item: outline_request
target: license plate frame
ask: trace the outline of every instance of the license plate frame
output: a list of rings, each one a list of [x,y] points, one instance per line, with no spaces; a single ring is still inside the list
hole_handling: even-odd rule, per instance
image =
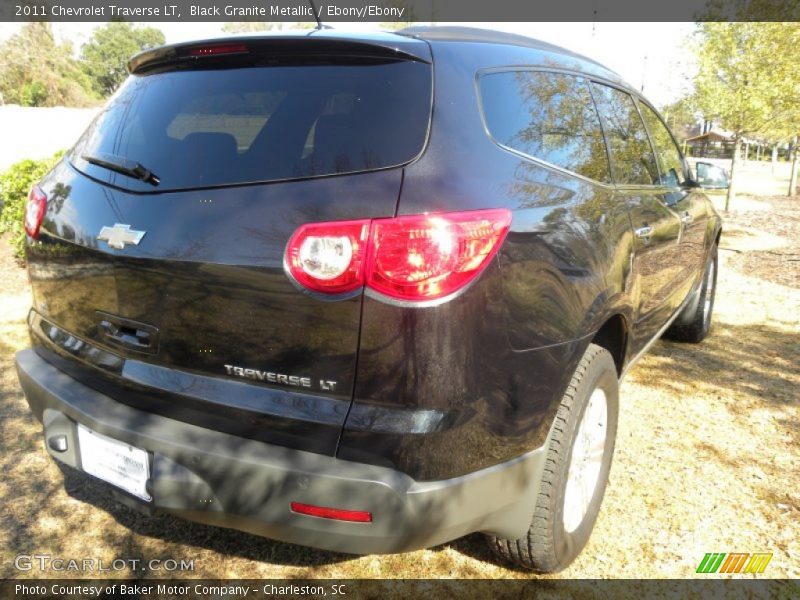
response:
[[[146,502],[152,502],[152,497],[147,491],[147,483],[150,477],[150,460],[148,451],[104,435],[78,424],[77,428],[81,465],[83,471],[124,491]]]

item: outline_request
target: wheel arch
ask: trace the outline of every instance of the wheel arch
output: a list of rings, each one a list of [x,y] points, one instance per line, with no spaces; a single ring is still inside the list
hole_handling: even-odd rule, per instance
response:
[[[614,361],[619,377],[623,372],[626,362],[630,333],[630,327],[628,319],[619,311],[608,316],[600,327],[595,333],[590,342],[602,347],[606,349],[611,355]]]

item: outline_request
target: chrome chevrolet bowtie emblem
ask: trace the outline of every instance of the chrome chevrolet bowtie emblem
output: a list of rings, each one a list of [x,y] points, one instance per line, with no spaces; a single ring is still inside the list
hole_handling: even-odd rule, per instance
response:
[[[117,249],[124,249],[126,244],[138,245],[141,240],[144,236],[146,232],[142,231],[131,230],[130,225],[117,223],[112,227],[104,226],[101,230],[97,237],[98,240],[107,242],[110,247]]]

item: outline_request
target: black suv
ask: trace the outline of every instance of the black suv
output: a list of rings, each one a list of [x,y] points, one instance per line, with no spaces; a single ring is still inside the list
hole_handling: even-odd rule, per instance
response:
[[[669,130],[651,105],[609,69],[563,49],[522,37],[464,28],[411,28],[398,34],[346,35],[333,30],[183,43],[146,51],[130,60],[130,77],[63,160],[31,191],[26,216],[28,265],[34,300],[28,319],[33,347],[16,355],[19,378],[53,458],[107,482],[122,503],[305,545],[352,553],[388,553],[433,546],[481,530],[501,556],[541,572],[562,569],[581,551],[596,520],[609,472],[617,423],[619,378],[662,332],[695,343],[707,335],[713,303],[720,219],[694,180]]]

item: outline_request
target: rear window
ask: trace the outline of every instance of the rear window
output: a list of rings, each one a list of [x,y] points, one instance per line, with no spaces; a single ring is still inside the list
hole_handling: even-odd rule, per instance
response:
[[[91,176],[130,190],[149,192],[312,177],[374,170],[406,164],[423,150],[431,112],[431,68],[427,64],[410,61],[367,61],[363,63],[263,66],[202,70],[182,70],[131,76],[81,138],[72,155],[73,165]],[[83,160],[86,155],[122,158],[130,165],[138,163],[158,177],[158,187]]]

